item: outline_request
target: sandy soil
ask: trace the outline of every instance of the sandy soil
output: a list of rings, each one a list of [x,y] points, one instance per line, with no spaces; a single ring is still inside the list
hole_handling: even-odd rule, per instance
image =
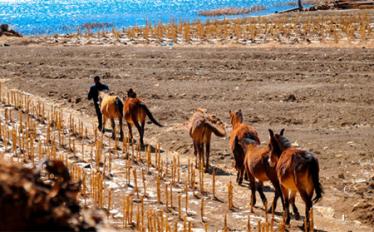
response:
[[[321,169],[321,180],[326,192],[323,200],[318,204],[322,209],[316,213],[323,219],[318,226],[325,230],[332,230],[328,219],[337,220],[359,230],[366,230],[358,224],[374,225],[374,204],[372,200],[374,195],[374,140],[374,91],[374,50],[362,48],[343,49],[315,48],[176,48],[172,49],[148,47],[113,47],[109,46],[95,47],[24,47],[13,46],[0,48],[0,77],[12,80],[8,84],[15,87],[62,104],[66,107],[94,116],[93,104],[86,99],[88,90],[92,82],[90,75],[100,74],[113,92],[123,96],[128,88],[133,88],[145,101],[155,116],[167,128],[158,128],[151,124],[146,126],[145,138],[148,143],[160,142],[166,150],[178,152],[183,157],[193,157],[192,144],[186,129],[186,122],[196,107],[203,107],[216,114],[227,124],[227,132],[231,130],[228,111],[240,109],[244,112],[246,122],[251,124],[258,129],[262,142],[268,142],[267,128],[278,130],[286,127],[286,135],[301,146],[311,150],[319,157]],[[220,139],[213,137],[211,164],[233,174],[232,159],[228,147],[228,138]],[[234,186],[240,191],[248,193],[245,187]],[[228,179],[235,180],[235,175],[229,175]]]

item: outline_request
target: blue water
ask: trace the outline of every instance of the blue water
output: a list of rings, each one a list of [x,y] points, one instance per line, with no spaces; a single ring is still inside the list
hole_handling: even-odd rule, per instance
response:
[[[10,24],[12,28],[20,32],[25,35],[62,34],[76,32],[78,27],[85,23],[108,23],[117,28],[122,28],[136,25],[140,26],[145,24],[147,20],[152,23],[176,21],[193,21],[199,19],[203,21],[208,17],[199,16],[198,11],[227,7],[250,7],[254,5],[263,5],[269,8],[263,11],[254,13],[249,15],[261,15],[268,14],[278,11],[289,9],[289,6],[279,7],[273,7],[279,3],[290,1],[288,0],[0,0],[0,23]]]

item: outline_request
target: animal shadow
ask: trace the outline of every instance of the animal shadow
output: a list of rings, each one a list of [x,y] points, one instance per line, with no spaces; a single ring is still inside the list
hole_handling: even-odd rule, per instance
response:
[[[212,175],[215,170],[215,174],[218,176],[227,176],[232,175],[232,174],[228,172],[221,168],[213,166],[210,166],[208,172],[208,173]]]

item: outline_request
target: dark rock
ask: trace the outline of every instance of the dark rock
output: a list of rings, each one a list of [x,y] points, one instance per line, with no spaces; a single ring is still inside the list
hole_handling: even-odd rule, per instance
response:
[[[23,36],[19,33],[13,30],[9,29],[9,25],[7,24],[1,24],[0,27],[0,36],[4,35],[5,36],[12,36],[17,37],[21,37]]]
[[[295,102],[297,100],[295,95],[293,94],[291,94],[287,96],[284,100],[284,101],[289,102]]]

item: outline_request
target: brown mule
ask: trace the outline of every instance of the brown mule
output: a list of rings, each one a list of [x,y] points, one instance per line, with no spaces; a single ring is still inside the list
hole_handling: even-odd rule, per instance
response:
[[[104,134],[105,130],[105,126],[107,119],[111,119],[112,133],[112,137],[114,140],[115,136],[115,119],[119,119],[120,134],[120,138],[118,139],[122,140],[123,138],[123,130],[122,126],[123,114],[123,103],[119,97],[117,96],[110,95],[104,91],[100,91],[99,94],[100,110],[102,114],[103,118],[103,122],[102,131]]]
[[[233,153],[235,160],[235,167],[237,171],[237,180],[236,178],[237,183],[241,185],[243,180],[245,168],[244,167],[245,150],[241,145],[243,140],[248,139],[252,140],[258,145],[260,144],[260,140],[257,133],[256,129],[253,127],[243,123],[243,116],[241,110],[237,112],[229,111],[232,127],[232,131],[230,135],[230,142],[229,140],[231,152]]]
[[[140,138],[140,142],[141,146],[144,146],[144,136],[145,120],[147,115],[151,121],[151,122],[160,127],[162,127],[162,125],[155,119],[150,111],[143,101],[138,98],[137,97],[135,92],[131,89],[129,89],[127,94],[127,98],[125,102],[124,111],[125,120],[126,120],[128,127],[129,131],[130,141],[133,137],[132,130],[132,125],[136,125],[135,126],[138,130]]]
[[[245,157],[244,164],[245,170],[249,178],[249,184],[252,192],[251,197],[251,206],[255,206],[256,202],[256,196],[255,198],[256,188],[256,178],[258,182],[257,184],[257,188],[265,208],[267,204],[267,199],[263,192],[263,182],[270,181],[274,188],[274,198],[271,206],[267,210],[270,212],[276,209],[278,198],[282,196],[281,190],[277,176],[275,168],[270,166],[268,161],[270,157],[271,145],[271,140],[267,145],[263,146],[258,145],[257,141],[249,138],[246,138],[241,141],[240,145],[244,148],[245,153]],[[293,211],[295,213],[295,217],[299,218],[299,213],[294,201],[292,201]]]
[[[196,158],[195,161],[195,166],[199,168],[199,164],[205,165],[205,172],[208,172],[209,168],[210,145],[211,135],[213,132],[217,136],[222,137],[226,136],[225,128],[223,122],[214,115],[208,114],[206,110],[199,108],[195,112],[190,119],[189,124],[189,133],[193,141],[194,149],[194,154]],[[204,144],[206,149],[205,154],[205,164],[204,161]]]
[[[272,130],[269,130],[271,138],[272,149],[269,161],[270,166],[276,167],[277,176],[281,186],[285,208],[284,215],[286,219],[286,224],[290,224],[289,205],[289,199],[295,196],[298,191],[305,204],[306,227],[309,232],[310,228],[310,222],[309,213],[314,203],[318,202],[322,197],[323,189],[319,180],[319,166],[318,159],[310,152],[291,146],[291,144],[287,138],[283,136],[284,130],[283,128],[279,134],[274,134]],[[313,198],[314,191],[316,195],[314,199]],[[289,197],[289,191],[291,192]]]

